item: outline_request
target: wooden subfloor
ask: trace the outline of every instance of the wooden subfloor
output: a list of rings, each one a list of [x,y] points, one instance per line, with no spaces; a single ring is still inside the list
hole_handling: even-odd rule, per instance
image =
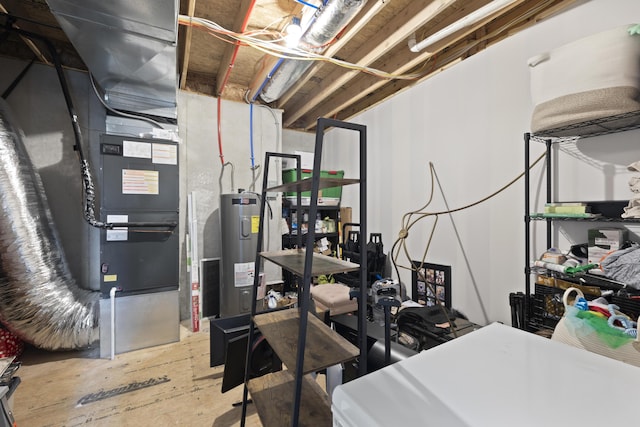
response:
[[[17,373],[22,381],[14,394],[13,408],[18,427],[125,426],[153,426],[224,427],[240,425],[241,407],[231,405],[241,401],[243,387],[239,386],[223,395],[220,391],[224,367],[209,368],[209,331],[206,323],[201,332],[193,333],[181,326],[181,342],[116,355],[114,360],[100,359],[98,349],[88,352],[47,352],[31,348],[26,349],[21,358],[23,364]],[[248,405],[247,427],[262,427],[253,405]]]

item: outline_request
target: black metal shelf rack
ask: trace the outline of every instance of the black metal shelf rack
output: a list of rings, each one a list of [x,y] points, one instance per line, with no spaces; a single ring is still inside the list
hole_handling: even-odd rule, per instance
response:
[[[628,223],[640,223],[640,219],[627,219],[607,213],[595,218],[585,218],[559,217],[547,218],[535,217],[531,215],[530,191],[530,142],[544,143],[546,150],[546,172],[545,181],[546,203],[552,203],[552,148],[554,144],[573,142],[583,139],[627,131],[640,128],[640,110],[632,112],[595,119],[534,133],[524,133],[524,160],[525,172],[524,176],[525,194],[524,214],[525,238],[525,278],[524,305],[520,314],[517,326],[526,329],[537,329],[533,324],[538,321],[531,319],[534,308],[532,304],[531,285],[531,276],[533,271],[530,266],[531,258],[531,232],[530,227],[532,221],[546,221],[546,247],[552,247],[552,223],[565,221],[576,222],[605,222]]]
[[[313,246],[316,235],[314,227],[304,235],[306,242],[303,246],[302,233],[296,234],[297,249],[267,252],[262,252],[266,194],[275,191],[297,191],[297,205],[301,206],[301,191],[311,191],[309,218],[317,218],[319,189],[358,183],[360,187],[360,228],[366,232],[366,126],[321,117],[317,122],[316,131],[313,174],[309,179],[301,180],[300,156],[267,152],[264,166],[261,206],[250,324],[248,343],[253,341],[256,326],[289,369],[253,379],[249,378],[250,345],[247,350],[241,424],[245,425],[249,391],[264,425],[308,425],[329,426],[331,422],[330,402],[327,395],[308,374],[351,359],[359,358],[358,375],[364,375],[367,371],[366,295],[368,285],[364,279],[360,281],[358,292],[358,346],[354,346],[310,313],[310,287],[312,276],[358,270],[362,279],[367,277],[366,252],[359,265],[335,258],[314,253]],[[341,128],[359,133],[360,164],[359,179],[320,178],[320,167],[325,131],[330,128]],[[302,284],[298,289],[298,308],[278,311],[257,313],[256,301],[260,270],[263,260],[268,260],[302,277]],[[297,161],[297,181],[266,189],[270,161],[272,157],[292,157]]]

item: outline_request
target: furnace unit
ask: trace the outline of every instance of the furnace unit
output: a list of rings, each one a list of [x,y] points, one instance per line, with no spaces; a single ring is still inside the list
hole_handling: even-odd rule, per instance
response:
[[[100,310],[101,355],[105,356],[110,348],[110,339],[115,339],[115,354],[179,340],[179,245],[178,240],[179,190],[178,151],[175,142],[113,135],[102,135],[100,147],[100,220],[115,226],[100,231],[100,290],[102,296]],[[115,290],[115,301],[111,301],[111,290]],[[111,314],[111,306],[115,307],[113,318]],[[111,336],[112,324],[116,336]]]
[[[252,287],[254,282],[255,264],[257,245],[257,238],[259,227],[259,197],[253,193],[221,194],[220,213],[222,252],[222,280],[220,290],[220,317],[227,317],[249,312],[251,308]]]

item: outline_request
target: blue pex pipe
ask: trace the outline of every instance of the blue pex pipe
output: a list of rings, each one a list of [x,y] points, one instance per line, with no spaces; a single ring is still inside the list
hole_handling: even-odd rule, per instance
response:
[[[298,3],[315,9],[319,9],[319,7],[309,3],[303,0],[294,0]],[[325,4],[326,4],[326,0],[322,3]]]
[[[259,88],[256,92],[251,101],[255,101],[264,88],[264,87],[267,83],[272,77],[284,61],[284,59],[280,58],[264,80]]]

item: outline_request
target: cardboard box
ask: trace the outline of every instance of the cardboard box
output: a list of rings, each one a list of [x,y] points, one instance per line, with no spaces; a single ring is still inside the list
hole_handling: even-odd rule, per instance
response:
[[[618,228],[602,228],[598,229],[588,229],[588,263],[600,263],[600,260],[609,253],[620,249],[627,237],[627,230]]]
[[[352,207],[340,207],[340,216],[339,227],[341,227],[347,223],[352,223]],[[344,241],[348,235],[348,232],[352,229],[351,225],[344,228],[344,236],[342,236],[343,229],[338,230],[341,236],[341,240]]]

